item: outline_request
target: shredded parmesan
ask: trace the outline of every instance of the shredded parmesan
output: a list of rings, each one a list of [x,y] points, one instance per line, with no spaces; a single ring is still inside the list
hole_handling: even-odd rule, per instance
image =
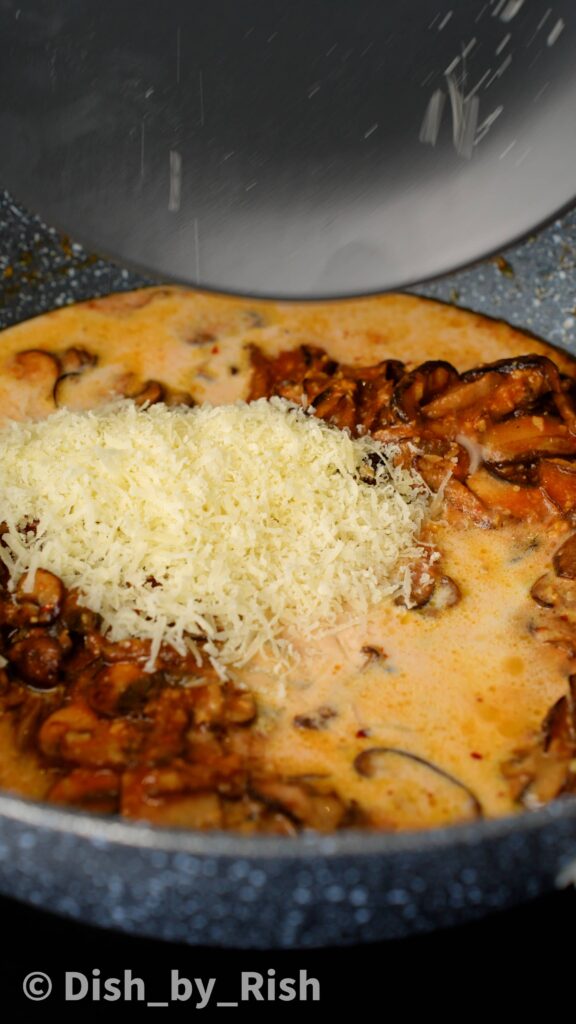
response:
[[[21,574],[42,567],[58,575],[68,587],[78,588],[87,607],[102,616],[104,630],[112,641],[134,636],[152,641],[148,669],[152,668],[161,644],[170,643],[183,654],[199,636],[217,668],[244,663],[263,650],[289,658],[293,641],[318,635],[343,617],[361,615],[385,598],[402,591],[406,562],[422,553],[417,536],[429,508],[430,494],[419,475],[393,464],[395,450],[366,436],[356,439],[280,398],[224,406],[169,409],[160,403],[143,410],[126,400],[87,414],[60,410],[43,421],[11,423],[0,430],[0,519],[7,527],[0,553],[14,583]]]

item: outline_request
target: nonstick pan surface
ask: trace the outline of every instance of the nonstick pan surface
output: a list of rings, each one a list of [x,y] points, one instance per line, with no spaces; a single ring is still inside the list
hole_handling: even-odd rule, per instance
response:
[[[376,941],[454,924],[527,900],[567,880],[576,857],[576,801],[569,798],[519,817],[430,831],[392,835],[355,832],[283,839],[162,830],[32,803],[0,794],[0,892],[69,917],[138,934],[202,945],[249,947],[306,947]],[[576,351],[576,214],[571,213],[522,245],[471,269],[418,291],[508,320]],[[6,326],[66,303],[152,282],[94,257],[25,213],[7,194],[0,194],[0,326]]]

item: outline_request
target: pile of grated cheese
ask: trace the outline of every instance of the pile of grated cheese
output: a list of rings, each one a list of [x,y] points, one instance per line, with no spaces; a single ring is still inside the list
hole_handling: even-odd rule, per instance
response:
[[[60,410],[43,421],[11,423],[0,430],[0,520],[8,525],[0,553],[14,583],[22,573],[46,568],[80,591],[87,607],[103,616],[103,628],[112,641],[135,636],[152,641],[148,669],[152,669],[161,643],[171,643],[181,654],[194,647],[192,637],[206,637],[205,651],[223,676],[228,665],[244,664],[260,651],[288,657],[293,639],[317,636],[344,618],[361,616],[386,597],[402,591],[406,560],[421,552],[416,537],[429,507],[430,494],[418,474],[393,466],[393,451],[364,436],[357,440],[280,398],[224,406],[169,409],[160,403],[143,410],[126,400],[87,414]],[[373,483],[362,481],[372,466]],[[24,528],[35,521],[35,532]]]

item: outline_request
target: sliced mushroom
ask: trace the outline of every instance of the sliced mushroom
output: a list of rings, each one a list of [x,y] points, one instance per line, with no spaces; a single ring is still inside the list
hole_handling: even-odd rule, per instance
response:
[[[17,746],[21,750],[32,751],[36,752],[37,736],[43,720],[61,703],[62,695],[57,688],[44,691],[32,690],[27,687],[21,686],[22,700],[20,705],[13,704],[14,718],[14,734]],[[3,701],[4,706],[11,706],[9,701],[6,705]]]
[[[534,601],[542,607],[547,608],[554,608],[561,600],[561,594],[562,586],[559,582],[557,577],[551,572],[547,572],[538,578],[532,586],[530,591],[530,595]],[[576,601],[576,587],[575,589],[575,603]]]
[[[539,481],[539,462],[534,460],[524,462],[514,462],[486,463],[486,470],[493,476],[508,483],[523,487],[534,487],[538,485]]]
[[[530,410],[543,396],[552,392],[560,392],[560,379],[558,371],[553,362],[544,356],[533,355],[514,359],[505,359],[470,370],[462,374],[461,381],[421,410],[427,418],[434,420],[458,416],[468,418],[471,411],[476,409],[481,415],[497,421],[513,413]]]
[[[449,519],[454,519],[454,513],[458,517],[458,521],[475,526],[481,529],[490,529],[498,523],[498,515],[482,499],[481,495],[477,495],[470,487],[455,479],[450,479],[443,492],[444,502],[447,509]]]
[[[54,386],[61,372],[59,361],[53,354],[40,350],[29,350],[16,354],[6,365],[0,392],[0,408],[3,419],[21,420],[26,418],[41,419],[53,412],[55,407],[53,394]],[[15,379],[17,383],[14,387],[10,378]]]
[[[422,757],[401,749],[390,747],[377,747],[364,750],[354,759],[354,768],[358,774],[378,787],[377,792],[382,801],[384,812],[387,802],[402,808],[403,814],[422,825],[432,821],[436,823],[458,819],[462,820],[482,817],[483,813],[479,799],[467,785],[448,772]]]
[[[312,400],[311,404],[316,416],[329,422],[333,423],[341,429],[354,430],[357,423],[355,394],[356,390],[356,383],[348,381],[336,381]]]
[[[193,407],[196,403],[194,397],[188,392],[180,390],[164,389],[164,395],[163,402],[169,407],[176,407],[180,406]]]
[[[432,595],[423,610],[425,615],[440,614],[448,608],[453,607],[460,602],[462,596],[461,591],[458,585],[450,576],[442,575],[436,582]]]
[[[562,460],[550,460],[546,459],[539,462],[537,468],[538,483],[549,498],[561,511],[565,516],[570,516],[576,513],[576,464]]]
[[[84,349],[77,347],[70,347],[58,355],[62,375],[80,372],[88,367],[95,366],[98,361],[98,357]]]
[[[74,769],[55,783],[48,793],[48,799],[55,803],[69,805],[89,811],[107,814],[117,813],[118,809],[120,785],[120,778],[117,773],[108,769],[99,769],[95,770],[78,768]]]
[[[555,703],[544,720],[539,734],[532,745],[519,751],[502,766],[503,775],[509,782],[513,797],[525,807],[535,808],[555,798],[564,792],[572,792],[574,788],[574,760],[576,753],[576,707],[575,702],[576,676],[572,675],[569,680],[569,693]]]
[[[361,647],[361,654],[366,658],[362,669],[365,669],[373,665],[386,661],[388,657],[383,647],[372,644],[368,644]]]
[[[393,393],[391,403],[392,409],[402,421],[407,422],[414,421],[419,417],[422,407],[427,405],[438,395],[460,380],[459,374],[451,364],[445,361],[436,360],[425,362],[403,377],[396,386]]]
[[[39,568],[32,574],[28,573],[21,577],[17,585],[15,593],[15,599],[22,607],[28,609],[27,620],[30,624],[47,624],[53,622],[60,614],[64,598],[64,588],[60,579],[49,571]]]
[[[497,373],[491,372],[475,380],[458,380],[441,395],[423,406],[422,413],[427,419],[434,420],[442,419],[468,412],[470,408],[480,405],[484,408],[488,399],[499,383],[499,377]]]
[[[328,706],[321,706],[311,712],[306,714],[301,714],[294,717],[293,723],[296,728],[315,731],[329,729],[329,722],[337,716],[337,712],[332,708]]]
[[[162,385],[158,381],[150,380],[135,389],[129,389],[125,392],[126,396],[132,398],[136,405],[141,406],[154,404],[163,401],[165,395],[165,391]]]
[[[169,764],[153,766],[143,766],[125,771],[122,778],[121,809],[123,816],[135,819],[145,818],[153,823],[201,829],[222,827],[222,800],[218,785],[229,775],[233,779],[233,772],[227,771],[222,764],[210,764],[190,765],[178,759]]]
[[[125,720],[117,720],[109,721],[101,719],[83,702],[79,700],[58,709],[45,720],[40,728],[38,740],[41,752],[48,757],[54,758],[58,761],[70,762],[78,767],[112,767],[121,766],[128,762],[138,748],[141,740],[137,727]]]
[[[555,417],[534,415],[515,418],[495,424],[487,429],[479,438],[482,448],[484,460],[489,463],[526,462],[542,456],[555,456],[569,455],[576,456],[576,437],[569,433],[567,425]]]
[[[435,588],[436,576],[429,559],[424,558],[409,566],[407,571],[409,575],[409,592],[399,594],[395,599],[395,604],[411,609],[423,607],[430,599]]]
[[[136,805],[122,796],[121,813],[126,817],[136,819],[145,819],[153,824],[171,827],[194,829],[201,831],[223,828],[222,800],[218,792],[197,790],[192,792],[183,792],[172,794],[159,794],[146,800],[142,804]]]
[[[83,635],[87,634],[98,629],[101,623],[101,617],[84,606],[81,594],[75,589],[71,589],[65,595],[62,610],[62,620],[67,629]]]
[[[519,519],[540,521],[553,520],[559,516],[558,509],[547,498],[543,491],[539,487],[523,486],[498,478],[483,468],[470,476],[467,481],[469,489],[482,501],[485,507],[497,514],[504,514]]]
[[[142,666],[133,662],[117,662],[104,668],[96,675],[92,684],[87,692],[87,699],[90,707],[98,713],[108,716],[125,715],[141,710],[156,680],[151,674],[145,672]]]
[[[100,407],[115,399],[137,392],[141,386],[133,375],[115,366],[105,365],[86,369],[81,373],[73,373],[59,377],[54,390],[54,398],[58,408],[66,408],[72,411],[85,411]]]
[[[320,792],[311,785],[303,782],[296,783],[281,779],[282,778],[251,778],[250,787],[251,793],[273,808],[287,815],[301,826],[311,828],[323,832],[330,832],[340,827],[346,816],[347,810],[346,806],[337,794],[331,791],[324,793]]]
[[[557,576],[570,580],[576,580],[576,534],[573,535],[567,539],[555,553],[553,559],[553,566]]]

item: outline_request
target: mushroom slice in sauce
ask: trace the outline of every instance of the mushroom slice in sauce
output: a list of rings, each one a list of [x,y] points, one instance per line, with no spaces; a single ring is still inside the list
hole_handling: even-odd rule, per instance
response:
[[[575,788],[574,761],[576,754],[576,674],[569,678],[569,692],[553,705],[543,722],[540,733],[531,746],[518,751],[515,756],[503,765],[502,770],[517,801],[527,808],[535,808],[566,792],[573,792]]]
[[[471,492],[493,513],[499,513],[523,520],[530,519],[536,521],[551,521],[558,517],[558,511],[539,487],[524,486],[495,477],[486,468],[482,468],[468,478],[467,485]]]
[[[482,817],[482,807],[474,792],[464,783],[448,772],[422,757],[400,749],[389,747],[374,747],[363,751],[354,759],[354,767],[357,773],[367,780],[367,784],[377,787],[384,811],[389,803],[396,810],[400,810],[405,819],[414,823],[424,825],[431,819],[438,823]]]
[[[332,791],[322,793],[308,783],[266,778],[260,779],[256,778],[251,780],[251,791],[268,805],[286,814],[301,826],[311,828],[323,832],[330,832],[340,827],[346,818],[347,808],[343,801]]]
[[[56,406],[78,412],[98,408],[117,398],[125,397],[139,388],[137,380],[133,374],[113,365],[91,367],[80,373],[70,373],[60,377],[54,390]]]
[[[455,368],[449,362],[438,360],[426,362],[402,378],[395,388],[391,402],[392,408],[400,419],[404,421],[411,421],[417,419],[423,407],[429,404],[437,394],[444,392],[449,385],[456,384],[460,378]]]
[[[576,463],[558,459],[542,459],[537,465],[538,482],[544,492],[563,514],[570,518],[576,513]]]
[[[306,714],[299,714],[294,717],[293,722],[295,728],[312,730],[316,731],[329,728],[329,722],[337,716],[337,711],[329,706],[321,706],[316,709]]]
[[[0,385],[0,411],[3,419],[21,420],[26,418],[39,419],[50,415],[55,409],[53,393],[55,384],[60,374],[60,364],[56,356],[43,350],[30,349],[19,353],[11,358],[5,366]]]
[[[95,366],[98,361],[98,357],[94,354],[84,349],[77,347],[71,347],[58,354],[59,361],[62,375],[67,375],[73,373],[79,373],[89,367]]]
[[[552,361],[542,356],[535,355],[513,359],[500,360],[468,371],[462,374],[460,382],[449,388],[446,392],[424,407],[423,414],[429,419],[435,420],[458,417],[468,418],[473,410],[478,409],[484,417],[497,421],[512,413],[529,409],[544,395],[561,390],[559,373]]]
[[[120,777],[117,773],[109,769],[82,769],[78,768],[59,779],[49,790],[48,799],[55,803],[75,806],[84,810],[106,814],[118,813],[119,805]]]
[[[576,580],[576,534],[573,535],[567,539],[555,553],[553,559],[553,565],[555,573],[561,578],[571,580]]]
[[[534,415],[505,420],[490,427],[479,437],[485,461],[499,463],[503,462],[524,461],[530,458],[552,455],[562,456],[566,454],[576,456],[576,437],[570,433],[566,424],[557,418]]]

